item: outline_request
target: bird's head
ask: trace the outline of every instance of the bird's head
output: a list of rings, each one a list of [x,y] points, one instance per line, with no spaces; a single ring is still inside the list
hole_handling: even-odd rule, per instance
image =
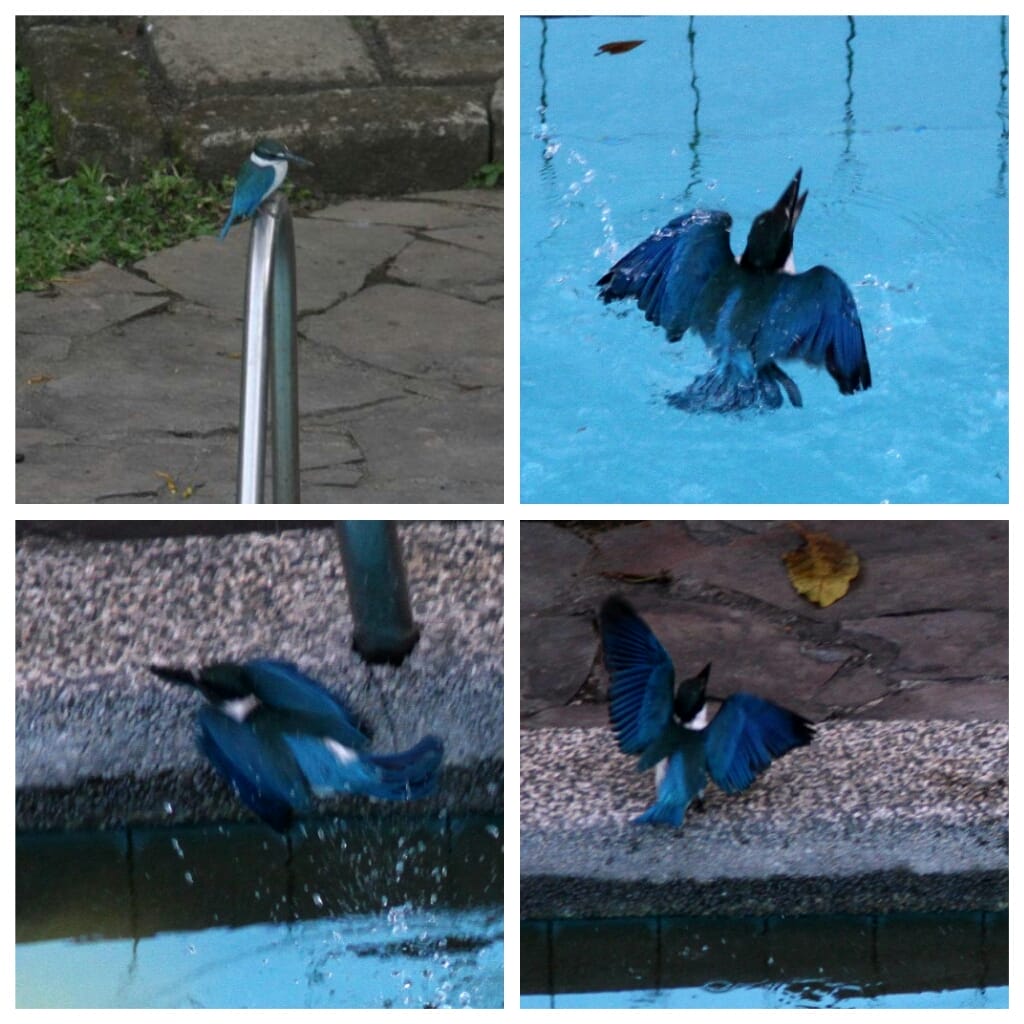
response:
[[[264,138],[258,141],[253,150],[253,156],[265,161],[286,161],[301,167],[313,166],[312,162],[292,152],[283,144],[276,140]]]
[[[769,273],[777,272],[785,266],[792,252],[794,231],[807,197],[808,193],[799,194],[802,172],[800,168],[776,204],[756,217],[750,229],[746,246],[739,265],[748,270]]]
[[[678,719],[684,724],[691,722],[702,710],[706,702],[706,690],[712,663],[708,663],[697,675],[681,681],[677,688],[674,700],[674,712]]]

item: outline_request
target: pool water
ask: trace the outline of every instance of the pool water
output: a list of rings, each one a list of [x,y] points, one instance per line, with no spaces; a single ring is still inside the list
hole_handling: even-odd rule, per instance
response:
[[[323,920],[158,934],[139,939],[84,941],[61,939],[16,945],[16,1003],[18,1007],[205,1008],[298,1008],[501,1007],[503,1000],[503,943],[501,911],[430,911],[403,906],[382,913]]]
[[[522,18],[521,235],[521,489],[524,502],[1005,502],[1008,498],[1008,188],[1007,26],[1004,17]],[[803,393],[804,407],[738,414],[686,413],[665,401],[711,367],[702,342],[692,334],[672,346],[630,301],[603,306],[593,284],[618,258],[671,218],[697,207],[728,210],[734,218],[733,249],[742,248],[753,216],[775,203],[799,166],[809,196],[795,236],[797,270],[824,263],[849,283],[860,311],[874,382],[870,391],[842,397],[828,373],[797,362],[784,365]],[[627,53],[595,55],[602,43],[645,40]]]
[[[304,822],[282,837],[260,823],[144,825],[102,831],[19,833],[16,845],[16,1003],[18,1007],[176,1007],[495,1008],[503,1006],[503,835],[496,816],[417,815],[392,810],[372,815]]]
[[[521,1006],[527,1008],[717,1008],[744,1009],[795,1008],[1004,1008],[1008,1006],[1008,911],[948,911],[942,912],[895,912],[879,915],[831,914],[762,917],[653,917],[594,920],[526,920],[521,923]]]

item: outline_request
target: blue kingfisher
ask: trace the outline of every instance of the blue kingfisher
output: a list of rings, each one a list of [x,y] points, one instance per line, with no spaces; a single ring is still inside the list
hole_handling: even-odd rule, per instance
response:
[[[263,139],[258,141],[253,151],[239,170],[229,215],[218,237],[225,238],[231,226],[236,220],[253,215],[258,208],[285,180],[289,162],[301,167],[313,166],[311,162],[290,151],[281,143],[271,139]]]
[[[235,790],[242,802],[280,833],[287,831],[295,817],[308,813],[313,795],[349,793],[391,800],[410,800],[427,796],[434,789],[443,753],[443,741],[429,734],[405,752],[388,755],[369,754],[370,731],[342,701],[290,663],[262,658],[240,664],[224,662],[195,671],[152,665],[150,670],[165,680],[195,688],[209,701],[198,710],[197,746]]]
[[[780,385],[795,407],[803,404],[797,384],[779,367],[777,360],[801,359],[815,368],[824,365],[845,396],[871,387],[871,374],[859,314],[851,290],[834,271],[819,265],[797,275],[792,255],[794,230],[809,193],[799,194],[802,170],[798,170],[776,205],[755,217],[741,258],[735,259],[728,239],[733,217],[722,211],[692,211],[674,219],[619,260],[597,283],[600,298],[605,302],[634,298],[648,321],[664,328],[670,342],[678,341],[689,328],[701,336],[716,363],[710,372],[695,379],[684,391],[667,397],[670,405],[690,412],[728,412],[751,408],[778,408],[783,401]]]
[[[727,698],[709,724],[706,690],[711,664],[674,688],[674,667],[670,657],[647,624],[623,598],[614,594],[602,604],[599,620],[605,663],[611,678],[609,716],[619,747],[624,753],[639,756],[638,770],[656,769],[656,802],[634,822],[680,827],[689,804],[702,797],[709,777],[728,794],[748,788],[774,759],[811,742],[814,728],[806,718],[749,693],[737,693]]]

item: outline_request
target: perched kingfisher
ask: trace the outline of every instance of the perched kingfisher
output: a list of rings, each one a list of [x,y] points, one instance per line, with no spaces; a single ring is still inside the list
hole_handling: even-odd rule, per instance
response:
[[[442,740],[428,735],[407,751],[391,755],[369,754],[370,732],[339,699],[287,661],[255,660],[240,664],[219,662],[194,673],[184,669],[152,665],[150,670],[165,680],[194,687],[210,701],[198,711],[197,746],[236,791],[241,801],[278,832],[287,832],[295,817],[308,813],[312,796],[336,793],[358,794],[389,800],[409,800],[427,796],[435,786],[443,752]]]
[[[844,395],[871,388],[871,374],[859,315],[851,290],[835,272],[820,265],[797,275],[793,258],[793,233],[809,193],[799,194],[802,173],[799,169],[775,206],[754,218],[742,257],[735,259],[728,239],[733,217],[722,211],[691,211],[669,222],[621,259],[597,283],[604,303],[633,297],[650,322],[664,328],[670,342],[678,341],[689,328],[702,337],[716,364],[710,372],[697,378],[682,392],[667,396],[671,405],[689,412],[734,412],[752,407],[777,409],[783,402],[780,384],[794,406],[803,406],[798,385],[779,367],[777,360],[800,359],[815,367],[824,365]]]
[[[674,694],[674,664],[648,625],[623,598],[614,594],[603,603],[599,617],[605,664],[611,678],[609,716],[621,751],[639,756],[638,771],[656,768],[656,802],[633,821],[679,827],[690,803],[701,798],[709,777],[728,794],[743,791],[777,758],[812,741],[813,725],[800,715],[751,694],[737,693],[726,699],[709,725],[706,690],[711,664],[706,665],[699,674],[680,683]]]
[[[218,237],[223,239],[235,221],[254,214],[258,207],[285,181],[289,162],[301,167],[313,166],[311,162],[290,151],[280,142],[270,139],[259,140],[253,151],[239,170],[229,215]]]

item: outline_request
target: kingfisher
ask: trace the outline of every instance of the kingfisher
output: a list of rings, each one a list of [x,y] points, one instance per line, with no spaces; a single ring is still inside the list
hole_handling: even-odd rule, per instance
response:
[[[313,795],[356,794],[389,800],[413,800],[429,795],[435,787],[443,752],[443,741],[429,734],[405,752],[387,755],[369,754],[370,731],[340,699],[289,662],[260,659],[242,663],[220,662],[195,671],[152,664],[149,669],[162,679],[196,689],[209,701],[198,710],[197,747],[232,786],[243,803],[275,830],[286,833],[296,817],[309,813]]]
[[[239,170],[229,215],[220,232],[220,239],[225,238],[234,221],[254,214],[258,208],[285,180],[290,162],[300,167],[313,166],[311,162],[292,152],[280,142],[272,139],[261,139]]]
[[[777,409],[783,404],[782,389],[794,407],[803,405],[798,385],[780,368],[777,361],[800,359],[816,368],[824,365],[844,396],[871,388],[871,374],[860,317],[851,290],[833,270],[820,265],[796,274],[792,238],[809,192],[800,193],[802,169],[798,170],[776,204],[754,218],[742,256],[735,258],[728,240],[733,217],[723,211],[694,210],[675,218],[619,260],[597,283],[600,298],[606,303],[632,297],[651,323],[663,327],[670,342],[678,341],[689,328],[701,336],[715,363],[711,371],[695,379],[684,391],[667,396],[670,405],[689,412],[734,412],[750,408]]]
[[[599,620],[605,664],[611,678],[609,716],[619,747],[624,753],[639,756],[637,771],[656,769],[656,802],[633,822],[679,827],[690,804],[702,798],[709,777],[728,794],[743,791],[777,758],[798,747],[811,743],[814,728],[808,719],[755,695],[740,692],[728,697],[709,723],[706,690],[711,667],[710,662],[695,676],[674,687],[675,671],[670,657],[647,624],[624,598],[614,594],[601,605]]]

